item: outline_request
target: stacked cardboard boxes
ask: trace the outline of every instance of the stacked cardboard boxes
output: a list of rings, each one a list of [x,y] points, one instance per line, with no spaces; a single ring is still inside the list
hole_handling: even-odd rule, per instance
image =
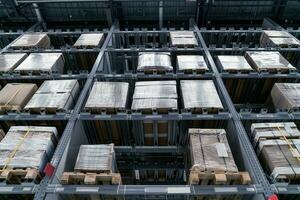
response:
[[[8,53],[6,54],[1,54],[0,57],[0,73],[8,73],[13,71],[27,56],[27,54],[25,53]]]
[[[178,71],[188,73],[194,72],[199,73],[197,72],[203,73],[209,70],[207,65],[205,61],[203,56],[197,55],[178,55],[177,58]]]
[[[289,33],[285,31],[268,30],[264,30],[262,34],[260,40],[260,46],[263,47],[299,47],[300,45],[300,41],[294,37],[294,36]]]
[[[93,33],[89,33],[87,34],[81,34],[80,36],[73,46],[76,48],[92,48],[99,47],[102,43],[104,39],[104,35],[101,33],[91,34]]]
[[[18,49],[23,48],[27,49],[32,48],[50,48],[50,39],[47,34],[43,33],[27,33],[23,35],[14,42],[12,43],[11,48]]]
[[[222,71],[229,72],[249,72],[254,70],[252,68],[247,61],[244,56],[235,56],[227,55],[223,55],[221,56],[217,56],[217,62],[220,67]]]
[[[195,36],[193,31],[173,31],[171,32],[170,33],[171,45],[174,46],[182,48],[185,47],[194,47],[198,46],[198,42]]]
[[[300,107],[300,84],[298,83],[275,83],[271,91],[271,95],[274,106],[278,109],[285,109],[290,111],[294,110],[298,110]]]
[[[139,54],[138,60],[138,64],[137,71],[140,72],[150,73],[157,72],[164,72],[173,71],[173,67],[171,63],[170,53],[158,52],[151,53],[149,52],[143,52]]]

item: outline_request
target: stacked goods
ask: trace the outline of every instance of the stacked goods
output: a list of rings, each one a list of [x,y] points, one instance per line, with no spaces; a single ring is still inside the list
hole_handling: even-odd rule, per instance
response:
[[[272,72],[285,72],[294,71],[297,69],[293,66],[278,52],[262,51],[263,52],[255,51],[249,51],[247,52],[246,52],[245,56],[250,65],[255,69],[260,72],[265,72],[263,71]]]
[[[9,53],[7,54],[1,54],[0,57],[0,73],[5,73],[12,72],[27,56],[27,54],[25,53]]]
[[[32,53],[13,71],[23,74],[36,74],[45,73],[49,74],[54,73],[63,73],[64,69],[64,61],[63,54],[61,53]]]
[[[260,160],[264,167],[271,177],[277,181],[285,181],[289,182],[298,181],[300,177],[300,154],[299,150],[300,140],[300,133],[295,124],[291,122],[286,123],[256,123],[252,124],[251,129],[251,134],[254,140],[256,147],[256,151]]]
[[[200,73],[198,72],[203,73],[209,70],[203,56],[195,55],[179,55],[181,56],[177,56],[177,58],[178,70],[181,72],[189,73],[193,72]]]
[[[222,71],[229,72],[247,72],[254,71],[243,56],[238,56],[224,55],[222,56],[217,56],[217,61]]]
[[[298,47],[300,46],[300,42],[294,36],[289,33],[285,31],[280,31],[270,30],[266,30],[268,31],[263,31],[263,32],[260,39],[260,46],[263,47],[290,47],[288,46],[294,47]]]
[[[61,111],[65,112],[71,109],[79,92],[79,85],[77,80],[48,80],[50,81],[45,81],[33,96],[24,109],[34,113],[46,112],[47,113],[56,113],[57,111]]]
[[[0,178],[5,180],[9,182],[14,181],[17,179],[30,179],[35,181],[39,176],[40,172],[42,172],[45,166],[50,160],[54,152],[57,141],[57,131],[55,127],[31,126],[12,126],[7,133],[4,138],[0,143],[0,167],[2,168]]]
[[[181,47],[193,47],[198,46],[198,44],[197,39],[196,39],[193,31],[172,31],[171,33],[170,31],[171,44],[172,46]]]
[[[81,34],[80,36],[73,46],[76,48],[92,48],[99,47],[103,41],[104,37],[105,36],[101,33],[95,34],[88,33],[90,34]]]
[[[173,67],[171,63],[170,53],[160,52],[155,52],[147,53],[143,52],[139,54],[138,61],[137,71],[140,72],[150,73],[157,72],[168,72],[173,71]]]
[[[246,172],[239,172],[236,165],[227,140],[226,133],[224,129],[189,129],[189,137],[190,147],[189,151],[191,166],[190,165],[189,184],[199,184],[203,185],[214,184],[250,184],[251,180],[249,174]]]
[[[275,83],[271,91],[271,95],[274,106],[278,109],[286,109],[290,111],[294,110],[298,110],[300,107],[300,84],[298,83]]]
[[[189,111],[195,113],[217,113],[222,110],[223,110],[223,106],[218,94],[215,86],[213,81],[211,80],[181,80],[180,82],[182,95],[183,99],[183,104],[184,110]]]
[[[0,130],[0,142],[5,136],[5,134],[3,130],[1,128]]]
[[[34,94],[36,92],[37,88],[36,84],[22,83],[8,83],[0,92],[0,113],[2,114],[8,111],[21,111],[31,98]]]
[[[32,48],[50,48],[50,39],[47,34],[43,33],[27,33],[23,35],[22,36],[12,43],[11,47],[15,49],[23,48],[27,49]]]
[[[64,172],[60,182],[63,184],[72,184],[76,183],[91,184],[121,184],[121,177],[119,173],[116,173],[116,163],[114,149],[114,144],[108,144],[106,145],[81,145],[79,151],[74,169],[75,172]]]

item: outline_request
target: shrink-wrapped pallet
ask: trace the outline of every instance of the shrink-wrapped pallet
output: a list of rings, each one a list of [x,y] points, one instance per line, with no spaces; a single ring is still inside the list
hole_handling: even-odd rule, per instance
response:
[[[261,47],[287,47],[291,46],[292,47],[296,47],[300,46],[300,44],[299,40],[289,33],[285,31],[266,30],[266,31],[263,32],[260,39],[260,43]]]
[[[63,54],[61,53],[31,53],[14,71],[22,74],[33,73],[31,74],[49,73],[58,73],[62,74],[64,70],[64,61]]]
[[[49,162],[54,152],[57,141],[57,131],[55,127],[23,126],[12,126],[7,133],[4,138],[0,143],[0,167],[13,168],[36,168],[41,172],[47,162]]]
[[[114,145],[112,144],[103,145],[105,144],[101,145],[81,145],[79,151],[76,162],[74,170],[80,172],[103,172],[112,173],[116,172],[116,163],[115,158]]]
[[[160,52],[143,52],[139,54],[138,60],[138,64],[137,71],[140,72],[151,72],[155,71],[158,72],[162,71],[163,72],[168,71],[172,71],[173,69],[173,67],[171,63],[170,53]]]
[[[183,101],[183,106],[185,110],[195,112],[205,112],[214,113],[219,111],[223,109],[223,106],[213,81],[211,80],[181,80],[180,83]]]
[[[8,83],[10,84],[6,84],[4,88],[0,91],[0,112],[3,113],[6,111],[21,111],[31,98],[34,94],[36,92],[37,88],[36,84],[24,83]]]
[[[90,48],[99,47],[103,41],[104,39],[104,35],[101,33],[89,33],[87,34],[81,34],[80,36],[73,46],[77,48]]]
[[[26,48],[24,49],[31,48],[49,48],[50,46],[50,39],[47,34],[43,33],[26,33],[23,35],[12,44],[11,47],[14,48],[18,49],[19,48]]]
[[[177,58],[178,70],[182,72],[190,72],[188,71],[194,72],[192,71],[199,72],[204,72],[209,70],[203,56],[195,55],[178,55]]]
[[[0,73],[11,72],[27,57],[27,54],[25,53],[9,53],[5,54],[1,54],[0,57]]]
[[[280,109],[286,109],[290,111],[295,109],[299,109],[300,107],[300,84],[298,83],[275,83],[271,91],[271,95],[273,103],[275,108]]]
[[[243,56],[235,56],[227,55],[223,55],[221,56],[217,56],[217,61],[222,71],[229,72],[248,72],[253,70],[247,61]]]
[[[85,110],[87,110],[93,112],[99,113],[104,110],[105,111],[112,112],[120,110],[125,110],[126,108],[127,101],[128,95],[129,84],[125,82],[95,82],[93,86],[87,101],[85,105]]]
[[[294,71],[297,69],[289,63],[279,52],[263,51],[249,51],[247,52],[246,52],[245,56],[250,65],[255,69],[260,72],[261,71],[276,72],[278,71],[283,72]]]
[[[171,45],[173,46],[180,47],[193,47],[198,46],[198,42],[195,36],[193,31],[174,31],[170,32]]]

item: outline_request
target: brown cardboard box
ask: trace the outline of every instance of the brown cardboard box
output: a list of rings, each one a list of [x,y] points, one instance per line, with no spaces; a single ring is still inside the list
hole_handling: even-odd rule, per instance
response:
[[[275,83],[271,91],[271,95],[273,103],[275,108],[280,109],[285,109],[289,110],[298,109],[300,108],[300,83]]]

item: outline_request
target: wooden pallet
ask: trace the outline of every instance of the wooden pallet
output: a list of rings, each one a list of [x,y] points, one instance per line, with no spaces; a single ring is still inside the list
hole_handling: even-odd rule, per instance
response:
[[[39,183],[41,179],[41,176],[38,170],[39,169],[26,168],[28,169],[8,169],[0,170],[0,180],[1,182],[5,182],[11,184],[19,184],[23,182],[30,182]]]
[[[103,113],[108,115],[111,114],[126,113],[126,110],[122,108],[106,108],[97,107],[93,108],[85,108],[84,111],[92,114],[101,114]]]
[[[80,172],[64,172],[60,180],[61,184],[77,184],[96,185],[117,185],[122,184],[121,177],[122,176],[118,173],[100,173]]]
[[[31,108],[24,110],[27,112],[33,114],[39,114],[41,115],[46,114],[50,114],[65,113],[68,111],[66,110],[54,108],[45,108],[39,107],[41,108]]]
[[[160,74],[173,73],[173,70],[168,70],[160,69],[156,70],[158,69],[153,69],[149,70],[139,71],[136,73],[141,74],[155,74],[153,75],[157,74]]]
[[[179,111],[177,109],[167,108],[145,108],[147,109],[142,109],[134,110],[133,108],[132,112],[135,113],[150,114],[156,114],[154,113],[162,114],[166,114],[174,112],[175,112]]]
[[[280,68],[268,68],[264,69],[258,69],[258,72],[263,73],[278,74],[286,74],[291,72],[295,72],[296,70],[297,69],[292,69],[286,68],[288,69]]]
[[[183,112],[189,112],[193,114],[217,114],[225,110],[221,108],[188,108],[183,110],[185,111]]]
[[[201,68],[197,69],[182,69],[178,71],[181,72],[185,74],[203,74],[207,72],[208,72],[208,70],[204,68]]]
[[[251,183],[251,179],[249,173],[247,172],[212,172],[194,171],[190,171],[189,180],[189,184],[204,185],[225,185],[223,184],[232,185],[246,185]]]
[[[14,113],[20,113],[21,111],[21,110],[20,106],[14,105],[4,105],[6,106],[2,105],[4,106],[0,106],[0,114],[6,114],[7,112]]]
[[[253,70],[241,69],[229,69],[222,71],[228,73],[233,74],[248,74],[252,72],[253,72]]]

